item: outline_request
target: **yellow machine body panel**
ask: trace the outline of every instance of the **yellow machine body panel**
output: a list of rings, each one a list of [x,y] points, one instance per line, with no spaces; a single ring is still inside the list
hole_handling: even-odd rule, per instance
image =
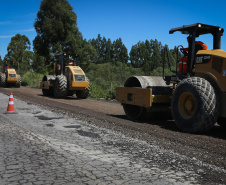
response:
[[[89,86],[89,82],[86,80],[86,76],[82,69],[78,66],[66,66],[65,69],[65,75],[68,76],[69,86],[69,90],[85,90],[85,88]]]
[[[7,69],[7,83],[15,83],[19,80],[18,79],[15,69]]]
[[[77,82],[72,82],[70,90],[85,90],[85,88],[89,86],[89,82],[83,82],[75,81]]]
[[[220,117],[226,118],[226,85],[225,87],[226,81],[226,52],[222,50],[219,49],[215,50],[199,50],[196,56],[195,66],[193,70],[195,76],[207,76],[210,78],[217,84],[221,91],[221,95],[220,102],[221,100]]]
[[[139,106],[147,108],[149,108],[151,107],[153,103],[165,104],[166,102],[167,104],[171,102],[170,96],[166,95],[153,95],[152,93],[152,89],[150,88],[145,88],[127,87],[117,87],[116,90],[116,100],[121,103],[123,104],[127,104]]]
[[[117,87],[116,90],[116,100],[123,104],[127,104],[141,106],[147,108],[151,107],[152,105],[152,89],[137,88],[127,87]]]
[[[86,80],[86,76],[82,69],[78,66],[66,66],[65,69],[64,75],[67,77],[68,81],[68,85],[69,85],[68,89],[71,90],[85,90],[85,88],[89,86],[89,82]],[[47,81],[43,81],[41,82],[40,83],[40,88],[42,89],[46,89],[48,90],[53,83],[54,82]]]
[[[226,52],[222,50],[219,49],[215,50],[199,50],[196,56],[195,66],[192,72],[196,73],[195,74],[195,76],[201,76],[205,75],[211,77],[217,84],[223,93],[226,93],[226,85],[225,87],[226,81]]]

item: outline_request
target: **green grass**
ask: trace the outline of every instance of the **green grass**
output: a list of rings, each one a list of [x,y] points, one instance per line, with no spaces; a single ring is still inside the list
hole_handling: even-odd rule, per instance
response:
[[[26,73],[22,75],[21,84],[23,86],[27,86],[32,87],[39,88],[40,84],[40,82],[41,82],[44,75],[42,74],[37,73],[33,72],[26,72]]]

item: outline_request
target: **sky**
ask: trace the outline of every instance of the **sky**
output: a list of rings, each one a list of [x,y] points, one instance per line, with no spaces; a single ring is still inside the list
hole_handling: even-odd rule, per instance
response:
[[[226,0],[211,1],[209,0],[204,1],[196,0],[183,1],[175,0],[68,0],[77,16],[77,25],[84,38],[88,40],[94,38],[99,34],[103,37],[110,38],[112,42],[120,37],[127,48],[129,53],[132,46],[141,41],[156,39],[164,45],[167,44],[171,48],[180,45],[187,47],[186,35],[177,32],[173,34],[169,34],[169,30],[173,28],[196,23],[203,23],[221,27],[226,29],[226,13],[225,15]],[[7,52],[7,47],[12,37],[18,33],[27,36],[32,44],[35,37],[37,35],[33,25],[42,0],[17,0],[3,1],[1,0],[0,5],[0,55],[2,60]],[[212,49],[212,35],[209,34],[196,39],[205,43],[209,46],[208,49]],[[226,31],[222,38],[221,44],[221,48],[226,51]]]

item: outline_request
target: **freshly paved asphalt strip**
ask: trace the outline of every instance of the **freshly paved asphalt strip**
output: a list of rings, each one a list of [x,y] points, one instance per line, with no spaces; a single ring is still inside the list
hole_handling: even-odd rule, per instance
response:
[[[200,163],[194,159],[189,159],[171,151],[163,149],[155,144],[150,145],[144,141],[133,139],[107,129],[99,128],[86,122],[65,115],[61,115],[14,98],[15,111],[19,114],[3,114],[7,109],[9,97],[0,93],[0,185],[12,184],[20,184],[24,185],[33,184],[92,184],[184,184],[198,184],[199,173],[198,175],[189,164],[190,160]],[[182,164],[178,166],[173,164],[179,159],[187,161],[187,165]],[[166,160],[171,160],[172,166],[165,167]],[[148,156],[139,156],[140,151]],[[208,168],[215,168],[213,165]],[[168,156],[163,158],[161,156]]]

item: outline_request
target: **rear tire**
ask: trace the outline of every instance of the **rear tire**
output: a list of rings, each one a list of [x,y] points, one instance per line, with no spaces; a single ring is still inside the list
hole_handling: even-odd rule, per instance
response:
[[[54,85],[54,97],[57,98],[62,98],[66,97],[68,92],[67,91],[67,80],[66,76],[62,75],[58,75],[55,80]]]
[[[202,78],[198,77],[193,77],[182,80],[175,89],[175,91],[173,94],[171,105],[172,109],[172,114],[176,124],[182,131],[187,132],[193,133],[198,132],[203,132],[209,130],[213,127],[217,120],[219,113],[219,102],[217,102],[217,98],[214,89],[208,81]]]
[[[15,85],[17,88],[20,88],[21,84],[21,76],[17,74],[18,80]]]
[[[42,82],[44,82],[49,81],[50,83],[49,89],[42,89],[43,96],[53,96],[54,94],[54,89],[53,88],[55,80],[56,77],[52,75],[45,75],[42,80]]]
[[[6,87],[6,74],[4,73],[0,73],[0,87]]]
[[[77,98],[82,99],[84,99],[88,98],[90,91],[91,90],[90,83],[89,84],[89,86],[84,89],[86,90],[77,90],[76,93]],[[88,77],[86,77],[86,81],[89,82],[89,81]]]

